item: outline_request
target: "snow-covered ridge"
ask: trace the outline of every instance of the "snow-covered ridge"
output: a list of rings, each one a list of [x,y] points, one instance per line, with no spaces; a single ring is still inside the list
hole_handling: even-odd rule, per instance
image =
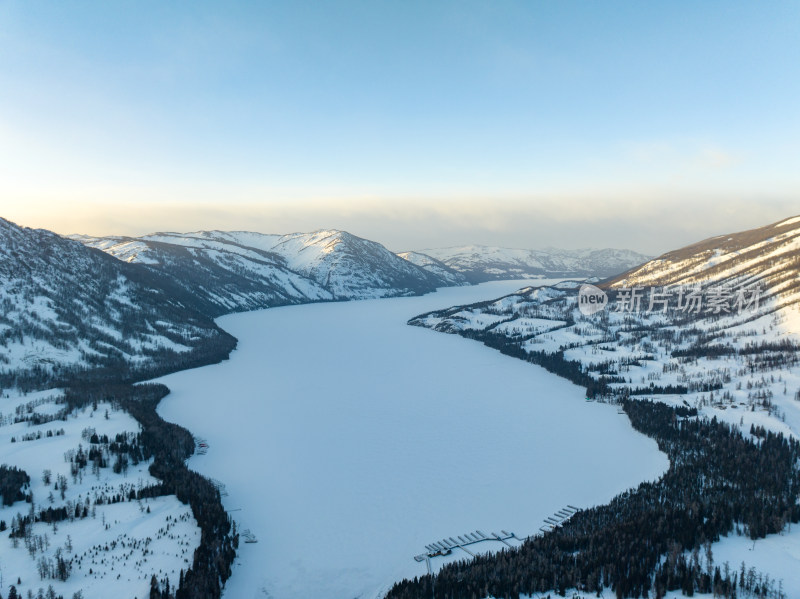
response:
[[[749,285],[759,285],[768,293],[776,297],[779,306],[789,305],[800,301],[800,217],[793,217],[768,226],[728,235],[714,237],[662,255],[641,266],[619,276],[608,283],[612,287],[725,284],[734,286]]]
[[[203,231],[187,233],[157,233],[137,238],[94,238],[75,236],[84,244],[104,251],[122,260],[143,264],[152,269],[166,273],[179,285],[204,303],[207,313],[217,315],[234,311],[313,301],[390,297],[426,293],[438,287],[452,284],[450,280],[400,258],[379,244],[339,230],[321,230],[315,232],[278,235],[241,231]]]
[[[402,258],[440,277],[452,285],[462,285],[467,284],[464,276],[454,269],[449,267],[442,262],[433,257],[423,253],[411,251],[398,253],[397,255]]]
[[[6,275],[0,284],[0,375],[10,377],[22,372],[52,377],[86,368],[146,368],[156,364],[155,355],[188,356],[224,336],[208,318],[238,311],[309,302],[403,296],[424,294],[439,287],[461,285],[488,278],[537,277],[554,270],[597,275],[626,252],[572,251],[572,262],[539,260],[533,268],[532,256],[556,255],[557,251],[481,250],[490,258],[466,271],[426,254],[411,251],[398,255],[379,244],[339,230],[273,235],[242,231],[161,232],[136,238],[75,235],[69,240],[48,231],[34,231],[0,220],[0,274]],[[593,261],[603,254],[605,267]],[[515,259],[514,265],[500,262]]]
[[[233,311],[313,301],[391,297],[425,293],[440,287],[494,280],[556,276],[609,277],[644,261],[646,256],[626,250],[520,250],[475,246],[394,254],[378,243],[338,230],[327,230],[281,235],[242,231],[211,230],[185,233],[161,232],[134,238],[72,236],[84,244],[104,251],[124,261],[141,264],[164,273],[205,304],[204,311],[215,316]]]
[[[460,273],[470,282],[531,277],[596,277],[605,278],[619,273],[647,261],[649,257],[629,250],[611,249],[591,249],[563,250],[550,248],[537,250],[517,249],[476,245],[421,250],[417,253],[428,256],[449,268]]]
[[[89,249],[78,243],[48,231],[23,228],[0,218],[0,387],[11,385],[39,385],[83,370],[113,368],[122,376],[126,368],[142,371],[171,360],[183,361],[197,350],[226,336],[207,318],[197,313],[193,306],[168,292],[162,280],[152,277],[139,266],[122,263],[101,252]]]

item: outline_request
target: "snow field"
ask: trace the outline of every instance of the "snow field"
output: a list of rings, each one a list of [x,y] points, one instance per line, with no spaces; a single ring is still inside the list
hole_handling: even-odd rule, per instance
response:
[[[10,506],[0,506],[0,518],[9,527],[0,533],[0,577],[4,596],[12,583],[22,594],[52,585],[56,592],[68,598],[81,590],[85,599],[115,597],[140,599],[148,596],[152,573],[160,579],[168,577],[172,586],[177,585],[180,571],[190,566],[195,548],[199,545],[200,532],[188,506],[181,503],[174,496],[110,503],[111,498],[159,482],[148,473],[149,462],[141,462],[116,475],[110,465],[92,472],[91,464],[74,477],[67,457],[81,446],[87,452],[90,446],[87,431],[113,438],[118,433],[136,433],[141,428],[130,415],[104,402],[78,410],[63,420],[58,419],[38,425],[12,421],[22,415],[57,415],[63,408],[58,389],[24,395],[6,392],[0,400],[0,462],[23,469],[31,478],[29,489],[33,495],[33,504],[21,500]],[[76,505],[86,506],[91,515],[50,524],[38,522],[31,525],[29,539],[12,539],[10,535],[13,518],[28,515],[32,507],[36,510],[66,506],[72,512]],[[71,565],[71,572],[66,581],[40,576],[39,570],[42,560],[54,565],[58,551]],[[58,485],[60,476],[66,483],[63,499]],[[50,484],[44,482],[43,471],[50,470]]]

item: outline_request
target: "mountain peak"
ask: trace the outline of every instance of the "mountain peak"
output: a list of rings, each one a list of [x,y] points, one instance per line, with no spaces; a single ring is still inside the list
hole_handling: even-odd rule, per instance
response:
[[[451,282],[394,255],[379,244],[337,229],[321,229],[310,233],[266,234],[249,231],[202,231],[187,233],[156,233],[137,238],[79,238],[83,243],[104,251],[122,260],[141,264],[167,274],[188,293],[204,302],[206,312],[215,316],[232,311],[312,301],[340,299],[357,299],[426,293]]]

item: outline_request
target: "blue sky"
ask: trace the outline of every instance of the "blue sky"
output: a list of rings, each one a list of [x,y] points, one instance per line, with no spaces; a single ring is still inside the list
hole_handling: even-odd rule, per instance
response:
[[[0,11],[0,214],[24,224],[68,232],[135,234],[164,229],[241,228],[271,232],[340,227],[400,249],[463,243],[487,243],[522,247],[616,245],[655,253],[710,235],[758,225],[800,212],[800,2],[697,2],[140,2],[44,3],[3,1]]]

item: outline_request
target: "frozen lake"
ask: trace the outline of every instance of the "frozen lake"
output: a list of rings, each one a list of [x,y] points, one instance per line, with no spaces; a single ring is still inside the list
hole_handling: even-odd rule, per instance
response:
[[[240,340],[230,361],[161,378],[173,392],[161,402],[159,413],[210,442],[208,454],[191,458],[190,467],[227,485],[225,504],[242,528],[249,528],[260,542],[242,545],[225,598],[322,599],[374,599],[401,577],[423,574],[426,566],[412,560],[430,542],[479,529],[487,533],[504,529],[520,536],[536,533],[544,518],[568,504],[583,507],[605,502],[624,489],[660,475],[669,464],[652,440],[636,433],[614,407],[584,402],[583,389],[528,363],[512,359],[472,341],[407,325],[407,319],[429,310],[494,298],[525,285],[521,282],[506,282],[443,290],[424,297],[308,305],[270,309],[223,317],[217,322]],[[484,543],[470,547],[475,552],[501,548]]]

